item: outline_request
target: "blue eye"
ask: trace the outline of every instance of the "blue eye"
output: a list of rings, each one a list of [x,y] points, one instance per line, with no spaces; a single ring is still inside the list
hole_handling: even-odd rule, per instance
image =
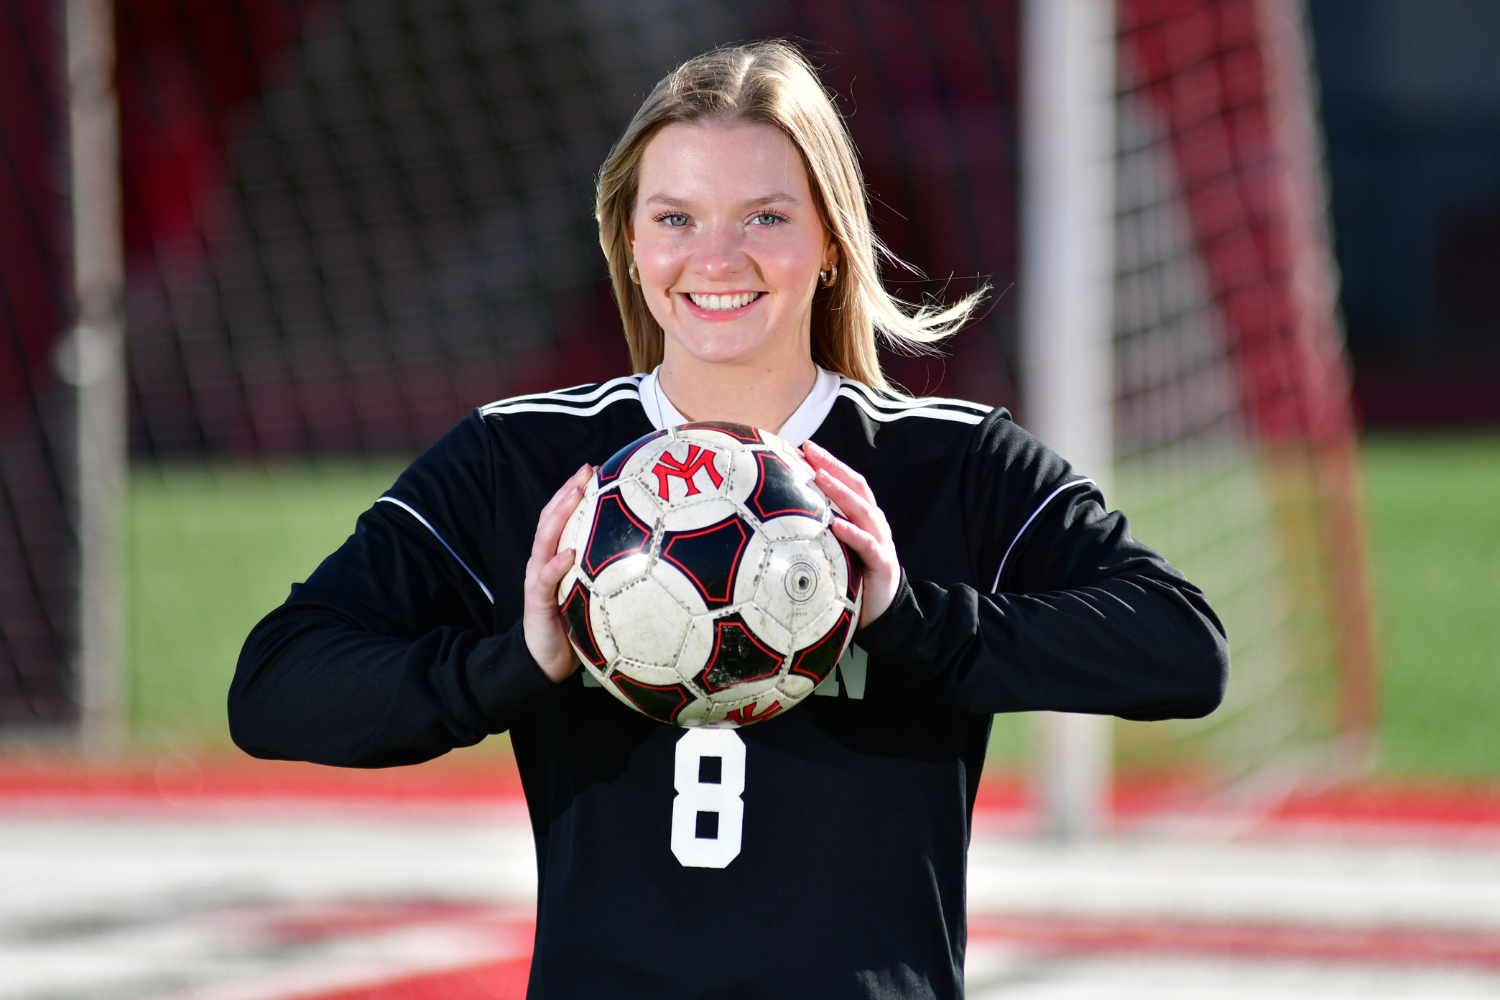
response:
[[[786,217],[779,213],[768,211],[758,213],[752,217],[753,224],[767,226],[775,225],[786,221]]]

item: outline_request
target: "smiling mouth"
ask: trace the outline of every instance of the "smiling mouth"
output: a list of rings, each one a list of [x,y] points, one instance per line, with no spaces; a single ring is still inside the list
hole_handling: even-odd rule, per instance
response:
[[[745,307],[762,296],[765,292],[742,292],[730,294],[704,294],[688,292],[686,295],[693,304],[699,308],[708,311],[729,311]]]

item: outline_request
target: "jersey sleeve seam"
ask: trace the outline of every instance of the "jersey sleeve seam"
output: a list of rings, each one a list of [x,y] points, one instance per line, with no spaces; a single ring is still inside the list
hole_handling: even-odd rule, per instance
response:
[[[433,535],[481,590],[492,606],[495,602],[492,592],[481,579],[423,515],[407,503],[391,496],[380,496],[376,502],[390,503],[406,511]]]
[[[1014,549],[1030,527],[1053,500],[1069,490],[1084,485],[1097,487],[1097,483],[1092,479],[1085,477],[1071,480],[1058,486],[1046,497],[1041,502],[1025,521],[1017,532],[1003,554],[996,571],[990,593],[997,592],[1007,562]]]

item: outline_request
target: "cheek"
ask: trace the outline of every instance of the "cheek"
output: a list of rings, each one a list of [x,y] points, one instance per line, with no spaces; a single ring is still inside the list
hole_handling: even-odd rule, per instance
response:
[[[822,262],[815,247],[796,244],[780,248],[779,252],[766,255],[763,259],[763,265],[773,284],[786,289],[799,288],[812,282]]]
[[[643,284],[650,285],[658,285],[671,283],[681,271],[686,259],[686,255],[681,248],[670,241],[647,239],[638,239],[635,250],[635,257]]]

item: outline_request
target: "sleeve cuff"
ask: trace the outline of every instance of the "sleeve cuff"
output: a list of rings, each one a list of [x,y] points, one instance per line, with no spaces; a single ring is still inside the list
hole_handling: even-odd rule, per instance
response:
[[[523,628],[519,622],[505,634],[488,637],[478,643],[467,663],[470,688],[484,717],[492,727],[491,732],[499,732],[510,727],[524,703],[542,692],[552,690],[555,686],[534,659],[525,643]]]
[[[856,633],[855,642],[867,652],[895,657],[909,656],[909,651],[920,646],[919,635],[925,619],[913,589],[903,569],[897,593],[890,606],[874,621]]]

